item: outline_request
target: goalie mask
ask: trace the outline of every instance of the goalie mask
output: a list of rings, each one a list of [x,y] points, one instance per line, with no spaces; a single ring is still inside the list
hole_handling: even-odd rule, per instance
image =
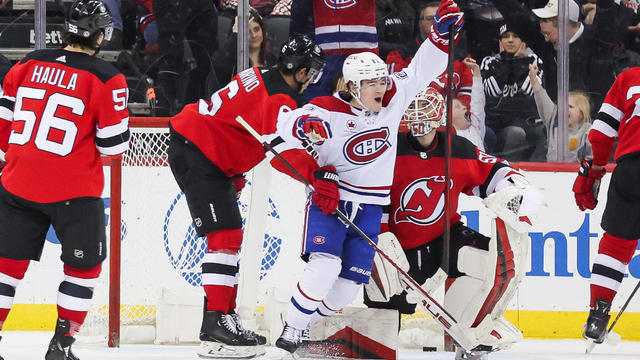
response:
[[[373,80],[382,78],[386,79],[389,75],[386,63],[381,58],[375,54],[370,52],[363,52],[350,55],[345,59],[342,70],[345,84],[352,82],[355,89],[355,93],[351,92],[357,101],[363,108],[367,109],[369,108],[362,103],[360,91],[362,87],[362,80]],[[388,87],[389,81],[387,78],[387,85]]]
[[[424,136],[439,127],[445,125],[446,120],[443,96],[435,89],[430,87],[418,93],[407,108],[404,115],[403,122],[414,137]]]

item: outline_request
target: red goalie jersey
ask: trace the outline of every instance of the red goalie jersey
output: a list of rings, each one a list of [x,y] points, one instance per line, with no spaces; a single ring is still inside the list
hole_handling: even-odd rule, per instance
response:
[[[3,94],[0,98],[0,149],[6,152],[6,164],[1,177],[2,185],[13,194],[28,200],[43,203],[55,202],[78,197],[101,197],[104,184],[104,178],[100,155],[118,155],[127,150],[130,135],[128,126],[129,118],[127,107],[128,89],[124,76],[110,64],[83,53],[60,50],[35,50],[13,67],[4,79]]]
[[[391,193],[391,205],[385,208],[383,219],[383,232],[387,215],[389,230],[395,234],[404,249],[411,249],[434,240],[443,234],[444,218],[444,197],[445,181],[444,170],[445,134],[438,131],[430,148],[424,149],[410,133],[399,133],[397,156]],[[451,210],[450,214],[451,224],[460,221],[461,217],[457,211],[458,200],[460,193],[477,196],[484,198],[495,191],[498,184],[513,174],[519,174],[504,161],[480,150],[469,141],[457,135],[452,135]]]
[[[594,164],[602,166],[606,164],[610,155],[616,136],[618,140],[618,144],[614,158],[616,162],[627,156],[632,156],[640,151],[640,142],[637,138],[640,134],[640,108],[637,104],[640,100],[640,67],[633,67],[619,74],[608,93],[592,126],[588,138],[592,145]]]

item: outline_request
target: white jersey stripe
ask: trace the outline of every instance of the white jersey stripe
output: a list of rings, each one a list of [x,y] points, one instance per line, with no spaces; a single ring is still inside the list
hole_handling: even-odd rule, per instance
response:
[[[598,131],[609,137],[616,137],[617,135],[617,131],[608,124],[602,120],[596,119],[593,123],[591,127],[591,129],[597,130]]]

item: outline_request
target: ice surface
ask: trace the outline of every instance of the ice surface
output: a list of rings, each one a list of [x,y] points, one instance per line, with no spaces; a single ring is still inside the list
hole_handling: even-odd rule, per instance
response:
[[[640,342],[623,341],[617,346],[611,346],[606,344],[598,345],[591,355],[584,355],[585,341],[577,340],[527,340],[517,344],[510,350],[489,355],[489,360],[588,360],[592,359],[611,360],[623,360],[640,359]],[[109,348],[98,345],[76,344],[73,351],[83,360],[134,360],[168,359],[177,360],[198,359],[196,353],[198,346],[194,345],[171,346],[167,345],[123,345],[119,348]],[[2,340],[0,344],[0,354],[7,360],[26,360],[43,359],[46,347],[53,332],[29,332],[7,331],[2,333]],[[403,350],[399,354],[399,360],[453,360],[453,353],[437,352],[426,352]],[[270,347],[261,359],[268,360],[291,359],[290,355],[285,356],[279,349]]]

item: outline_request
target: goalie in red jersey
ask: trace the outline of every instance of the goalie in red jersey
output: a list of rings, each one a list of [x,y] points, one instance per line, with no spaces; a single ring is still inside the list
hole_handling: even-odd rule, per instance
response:
[[[85,320],[106,253],[105,209],[101,194],[105,183],[100,155],[119,156],[128,149],[129,140],[128,87],[124,76],[112,65],[94,56],[103,42],[109,40],[113,29],[110,12],[102,2],[95,0],[78,0],[71,5],[62,36],[65,48],[36,50],[28,54],[10,70],[3,82],[3,94],[0,98],[0,149],[6,152],[7,163],[2,172],[0,194],[0,328],[11,309],[16,289],[31,261],[40,259],[48,229],[52,226],[60,242],[64,277],[58,288],[56,329],[45,356],[46,360],[68,359],[78,360],[71,350],[74,337]]]
[[[429,292],[435,290],[448,277],[451,282],[445,297],[444,308],[483,345],[467,353],[459,347],[456,359],[482,359],[487,352],[505,348],[522,337],[520,331],[502,316],[524,273],[523,264],[528,252],[527,242],[522,239],[531,222],[526,216],[535,214],[541,203],[541,194],[529,184],[522,174],[510,167],[507,162],[483,152],[466,139],[456,135],[451,138],[452,157],[450,223],[451,242],[448,274],[442,269],[445,175],[444,171],[446,134],[435,130],[442,124],[444,99],[436,90],[429,88],[417,96],[405,113],[404,122],[410,131],[399,134],[394,179],[391,191],[391,204],[384,210],[382,228],[379,246],[389,254],[395,254],[411,276]],[[371,280],[366,287],[365,302],[369,307],[397,309],[402,313],[411,314],[416,310],[410,295],[402,291],[396,270],[377,255]],[[493,236],[489,238],[463,224],[457,210],[458,198],[461,193],[482,197],[486,206],[499,216],[493,223]]]

